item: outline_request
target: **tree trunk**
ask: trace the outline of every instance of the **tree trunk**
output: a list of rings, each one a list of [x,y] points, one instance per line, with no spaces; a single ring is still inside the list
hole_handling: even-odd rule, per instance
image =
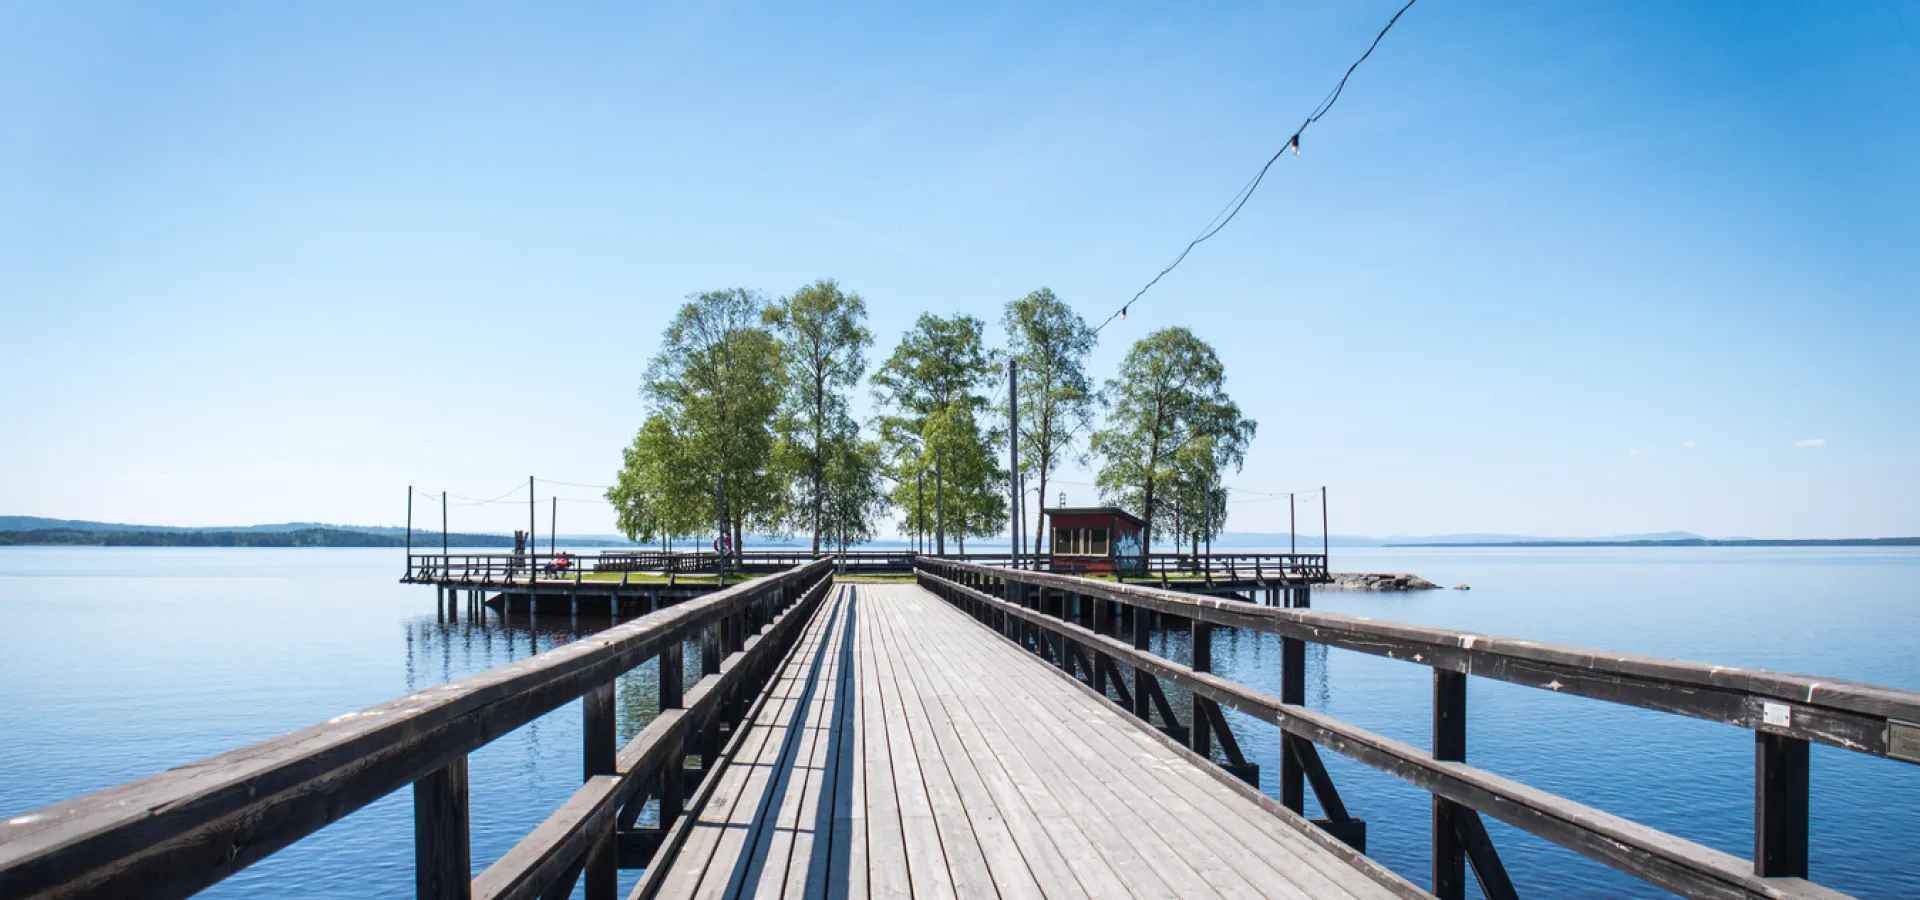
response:
[[[1039,508],[1042,512],[1036,520],[1036,532],[1033,537],[1033,555],[1037,558],[1041,553],[1042,540],[1048,530],[1044,510],[1048,471],[1043,462],[1039,474]]]

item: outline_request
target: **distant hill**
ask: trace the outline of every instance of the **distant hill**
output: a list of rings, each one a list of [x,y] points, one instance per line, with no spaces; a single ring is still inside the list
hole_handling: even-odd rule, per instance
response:
[[[124,529],[119,530],[51,528],[0,531],[0,545],[199,547],[400,547],[406,544],[404,537],[341,529],[313,528],[286,530],[224,530]],[[451,545],[461,547],[512,547],[511,538],[495,535],[461,534],[449,536]],[[425,551],[432,549],[416,543],[416,550]]]
[[[1401,536],[1375,537],[1348,535],[1331,535],[1327,543],[1334,547],[1370,547],[1442,545],[1453,546],[1496,545],[1519,543],[1598,541],[1612,542],[1705,540],[1702,536],[1686,532],[1675,531],[1588,538],[1540,537],[1495,533],[1468,533],[1431,536]],[[1214,549],[1253,548],[1269,549],[1289,546],[1289,534],[1284,532],[1227,532],[1213,540]],[[1297,534],[1294,540],[1302,552],[1317,550],[1323,541],[1320,534]]]
[[[1920,537],[1891,537],[1887,538],[1823,539],[1736,539],[1718,540],[1699,538],[1668,540],[1528,540],[1494,543],[1413,543],[1387,545],[1398,547],[1530,547],[1538,548],[1571,547],[1730,547],[1860,546],[1920,546]]]

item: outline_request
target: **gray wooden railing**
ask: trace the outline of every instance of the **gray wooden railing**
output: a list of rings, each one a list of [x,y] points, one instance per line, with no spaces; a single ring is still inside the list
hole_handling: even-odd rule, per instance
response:
[[[566,895],[583,876],[589,899],[612,898],[616,866],[640,867],[674,824],[686,797],[726,751],[721,739],[763,687],[831,585],[831,562],[820,560],[653,612],[537,656],[414,693],[283,736],[0,822],[0,898],[185,897],[403,787],[414,785],[416,888],[420,898],[528,898]],[[467,759],[473,751],[574,699],[584,699],[583,785],[549,818],[476,878],[470,878]],[[659,715],[622,749],[615,742],[615,679],[655,657],[659,660]],[[702,677],[683,692],[683,644],[699,640]],[[635,828],[641,808],[658,799],[661,828]],[[689,754],[701,758],[700,769],[684,766]]]
[[[919,582],[1133,711],[1209,757],[1218,742],[1230,769],[1246,762],[1219,708],[1231,708],[1282,729],[1280,802],[1298,812],[1304,808],[1304,781],[1312,786],[1332,832],[1349,840],[1353,821],[1318,756],[1320,746],[1405,780],[1433,794],[1433,889],[1442,900],[1462,898],[1469,862],[1487,898],[1516,896],[1479,815],[1485,814],[1653,884],[1687,896],[1715,898],[1806,898],[1843,896],[1808,881],[1809,743],[1920,764],[1920,692],[1822,678],[1610,652],[1367,619],[1314,610],[1273,608],[1135,585],[921,558]],[[1465,761],[1468,675],[1738,726],[1755,732],[1755,850],[1747,861],[1471,766]],[[1305,645],[1309,643],[1407,661],[1433,669],[1433,747],[1423,750],[1305,707]],[[1282,641],[1282,696],[1276,697],[1212,674],[1210,646],[1216,626],[1274,634]],[[1167,628],[1192,629],[1193,665],[1184,665],[1151,653],[1146,639],[1155,613]],[[1160,686],[1161,680],[1191,692],[1194,701],[1184,727]],[[1131,689],[1122,678],[1121,665],[1132,671]]]

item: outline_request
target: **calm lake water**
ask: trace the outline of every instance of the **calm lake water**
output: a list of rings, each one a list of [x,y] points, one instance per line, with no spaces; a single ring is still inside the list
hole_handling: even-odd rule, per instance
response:
[[[577,636],[568,620],[446,625],[435,619],[432,589],[401,585],[399,550],[115,548],[0,548],[0,816],[8,816],[273,736],[568,642]],[[1671,548],[1551,550],[1359,549],[1335,551],[1336,570],[1405,571],[1474,589],[1413,594],[1321,593],[1317,609],[1732,665],[1764,667],[1920,690],[1920,550]],[[1744,730],[1475,679],[1470,686],[1468,759],[1478,766],[1745,858],[1751,849],[1753,739]],[[1861,897],[1920,898],[1920,768],[1817,746],[1813,749],[1813,866],[1816,881]],[[208,896],[402,897],[412,891],[411,799],[404,789],[229,880]],[[471,761],[474,865],[483,868],[553,810],[579,782],[579,709],[573,703],[477,752]],[[1425,667],[1310,647],[1308,704],[1417,746],[1429,741],[1430,679]],[[1371,853],[1421,885],[1427,882],[1428,795],[1358,764],[1322,753],[1350,811],[1369,821]],[[1667,895],[1489,819],[1487,823],[1523,896],[1601,898]],[[1216,663],[1223,673],[1278,694],[1276,639],[1220,635]],[[651,672],[642,666],[620,687],[622,740],[650,718]],[[1262,765],[1270,794],[1278,765],[1272,728],[1243,720],[1235,722],[1242,743]],[[1169,652],[1185,655],[1177,633]]]

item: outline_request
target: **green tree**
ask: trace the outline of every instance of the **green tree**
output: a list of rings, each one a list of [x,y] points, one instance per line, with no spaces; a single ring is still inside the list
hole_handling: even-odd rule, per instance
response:
[[[884,465],[878,442],[863,440],[856,433],[841,436],[826,445],[824,473],[826,484],[819,522],[823,534],[834,549],[843,551],[852,545],[869,540],[874,536],[878,520],[886,509],[886,494],[881,490]]]
[[[616,510],[616,525],[631,540],[644,543],[659,540],[664,551],[673,537],[701,532],[712,527],[713,509],[711,491],[685,457],[684,439],[675,432],[669,418],[658,412],[648,416],[631,445],[623,449],[623,465],[606,497]]]
[[[1175,481],[1177,456],[1191,442],[1207,441],[1211,445],[1205,456],[1217,472],[1240,466],[1257,427],[1225,393],[1225,370],[1212,348],[1183,327],[1156,331],[1134,345],[1123,360],[1118,377],[1104,385],[1113,405],[1105,427],[1092,435],[1089,448],[1103,461],[1096,482],[1107,501],[1134,508],[1148,524],[1142,543],[1143,552],[1149,552],[1154,531],[1166,521],[1161,502],[1164,491]]]
[[[957,535],[973,533],[974,510],[968,504],[980,498],[980,509],[990,508],[983,498],[1004,486],[1005,472],[992,465],[994,431],[980,428],[976,414],[990,405],[980,389],[995,375],[994,355],[984,346],[984,322],[965,314],[945,318],[923,313],[871,379],[881,411],[878,421],[882,446],[892,464],[895,504],[908,509],[908,523],[916,522],[915,478],[924,475],[926,484],[922,502],[929,527],[936,522],[936,497],[943,495],[948,531]],[[1004,518],[1004,501],[998,506]]]
[[[1044,287],[1008,304],[1001,320],[1010,342],[1009,353],[1019,366],[1019,454],[1021,474],[1036,477],[1042,506],[1047,495],[1048,476],[1071,446],[1079,432],[1091,426],[1098,399],[1084,368],[1097,337],[1086,321]],[[1045,528],[1035,528],[1033,553],[1040,554]]]
[[[765,319],[779,337],[787,372],[787,389],[777,426],[783,446],[783,455],[791,469],[793,523],[811,532],[814,554],[820,553],[827,507],[835,502],[831,492],[842,485],[829,475],[833,452],[850,453],[859,440],[847,395],[866,372],[865,352],[873,340],[865,327],[866,306],[858,294],[843,292],[833,280],[820,280],[775,303],[765,311]]]
[[[1222,480],[1223,463],[1217,452],[1215,439],[1210,435],[1200,435],[1188,441],[1174,452],[1168,471],[1159,526],[1175,539],[1176,550],[1181,539],[1190,539],[1197,555],[1202,541],[1211,539],[1223,530],[1227,515],[1227,491]]]
[[[728,529],[737,553],[747,527],[776,530],[785,517],[786,495],[784,473],[775,461],[776,437],[773,426],[784,392],[786,372],[778,342],[762,324],[766,304],[758,294],[741,288],[693,294],[664,332],[661,348],[649,365],[642,391],[656,413],[666,416],[683,439],[680,464],[688,479],[710,498],[723,477]]]

